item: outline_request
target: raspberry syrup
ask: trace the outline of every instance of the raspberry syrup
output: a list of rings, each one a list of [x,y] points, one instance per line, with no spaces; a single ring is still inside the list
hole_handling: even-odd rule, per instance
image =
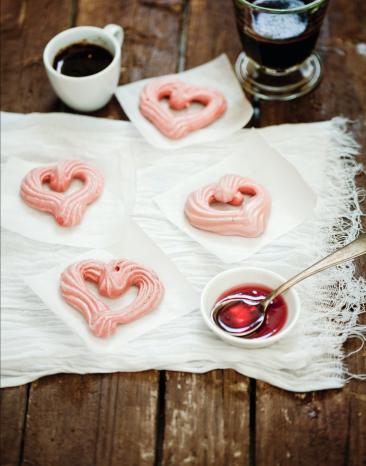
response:
[[[273,290],[263,285],[257,284],[243,284],[243,285],[235,287],[225,292],[218,298],[217,302],[222,299],[230,295],[235,294],[242,298],[244,302],[236,304],[229,304],[221,309],[216,318],[216,324],[224,330],[228,331],[243,328],[258,317],[258,312],[256,309],[256,304],[270,294]],[[288,312],[286,303],[281,294],[268,305],[265,321],[259,329],[249,335],[240,337],[249,339],[260,338],[267,338],[279,332],[285,324]]]

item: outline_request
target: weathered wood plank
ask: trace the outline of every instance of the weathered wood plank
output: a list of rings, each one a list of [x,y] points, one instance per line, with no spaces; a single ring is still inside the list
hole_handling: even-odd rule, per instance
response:
[[[109,23],[114,23],[122,25],[125,31],[125,39],[123,49],[123,58],[122,62],[123,70],[121,78],[122,83],[130,82],[157,75],[162,75],[176,70],[177,65],[181,15],[182,11],[182,0],[132,0],[120,2],[97,0],[92,1],[86,0],[79,0],[78,12],[76,20],[77,25],[92,24],[102,27]]]
[[[235,60],[241,48],[239,39],[236,30],[236,26],[232,1],[217,0],[213,2],[206,0],[190,0],[189,5],[187,32],[187,45],[185,61],[186,68],[192,68],[208,61],[223,53],[227,54],[233,64]]]
[[[100,380],[92,376],[64,375],[63,374],[44,378],[33,383],[30,390],[28,410],[24,443],[23,464],[37,465],[41,466],[51,464],[55,466],[68,464],[83,465],[93,465],[95,458],[95,450],[98,428],[97,418],[99,409],[100,387]]]
[[[326,466],[357,465],[366,464],[366,434],[364,429],[366,410],[366,388],[364,383],[353,380],[344,389],[303,395],[293,395],[271,387],[261,382],[257,382],[256,425],[257,438],[256,447],[256,466],[276,465],[287,466],[298,465]],[[358,141],[363,145],[361,160],[366,164],[366,130],[364,117],[366,110],[366,57],[360,53],[360,43],[366,43],[366,36],[363,19],[366,13],[364,1],[358,0],[351,2],[344,0],[332,0],[330,6],[318,47],[323,57],[325,68],[325,74],[321,85],[311,94],[293,102],[285,103],[261,103],[261,126],[289,122],[302,122],[324,120],[339,115],[343,115],[355,121],[354,127]],[[350,372],[366,373],[365,350],[353,357],[347,362]],[[366,260],[359,260],[359,272],[366,275]],[[346,346],[346,352],[360,346],[358,341],[351,341]],[[366,176],[360,176],[358,180],[359,186],[366,186]]]
[[[291,394],[261,382],[257,382],[256,425],[256,465],[291,465],[337,466],[343,465],[346,457],[347,444],[348,407],[343,390],[310,394]]]
[[[30,392],[24,448],[23,464],[62,466],[69,463],[76,466],[133,465],[151,466],[154,462],[155,454],[155,423],[157,400],[157,373],[145,373],[94,375],[58,375],[45,378],[33,383]]]
[[[162,464],[167,465],[189,464],[196,465],[242,465],[248,463],[249,453],[249,386],[248,379],[232,371],[218,371],[203,374],[167,373],[165,399],[165,427],[162,460]],[[207,0],[191,0],[183,22],[181,50],[184,54],[179,62],[181,67],[190,68],[205,63],[225,51],[233,61],[239,49],[239,43],[236,33],[231,2],[219,1],[211,2]]]
[[[352,380],[345,390],[346,403],[348,403],[347,447],[347,454],[348,466],[366,466],[366,431],[365,427],[366,423],[366,394],[365,381]],[[363,350],[352,357],[348,362],[348,367],[351,373],[366,374],[366,350],[364,347]],[[359,347],[359,340],[357,345],[353,342],[345,346],[347,351],[353,350]],[[363,272],[366,276],[366,261],[363,261]],[[364,316],[362,324],[366,325],[366,320]]]
[[[2,45],[1,76],[2,80],[1,93],[2,98],[1,105],[3,110],[18,112],[47,111],[57,111],[58,101],[49,84],[43,67],[42,56],[44,46],[56,33],[70,26],[72,11],[71,0],[61,0],[57,2],[48,0],[34,0],[30,2],[25,0],[5,0],[1,3],[3,12],[2,16],[1,41]]]
[[[248,463],[249,446],[248,385],[248,379],[231,370],[224,371],[219,370],[201,375],[181,373],[167,373],[166,380],[165,431],[163,449],[163,465],[243,465]]]
[[[134,465],[149,466],[154,464],[156,444],[156,423],[158,400],[158,374],[155,370],[144,373],[131,373],[108,375],[102,377],[102,396],[99,406],[97,450],[95,466],[102,466],[107,465],[113,466]]]
[[[20,459],[26,410],[27,408],[28,386],[23,386],[19,387],[14,387],[0,390],[0,464],[3,466],[13,466],[18,465]]]

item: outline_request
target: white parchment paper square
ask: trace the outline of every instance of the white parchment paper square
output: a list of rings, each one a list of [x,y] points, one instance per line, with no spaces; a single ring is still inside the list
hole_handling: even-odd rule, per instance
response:
[[[259,136],[255,130],[245,132],[239,139],[236,148],[231,145],[231,154],[221,162],[202,172],[185,180],[175,188],[153,198],[169,220],[213,254],[220,258],[224,263],[232,263],[245,259],[269,243],[292,229],[304,221],[313,211],[316,204],[316,195],[307,184],[293,165],[288,162]],[[184,207],[188,195],[199,188],[217,181],[226,174],[236,174],[250,178],[267,188],[271,196],[272,202],[271,212],[266,230],[262,235],[256,238],[247,238],[236,236],[224,236],[195,228],[189,223],[184,214]]]
[[[67,154],[65,150],[53,148],[51,157],[43,154],[36,149],[28,148],[25,154],[19,153],[22,158],[10,157],[2,171],[2,197],[1,201],[2,221],[2,227],[9,230],[38,241],[90,248],[105,247],[118,241],[124,226],[125,207],[122,201],[124,197],[123,193],[133,181],[134,175],[134,167],[127,154],[109,154],[108,158],[101,157],[97,159],[88,155],[86,150],[81,154]],[[74,158],[84,161],[100,171],[104,178],[104,188],[100,197],[87,207],[80,224],[67,228],[59,226],[52,215],[29,206],[23,201],[19,193],[22,180],[27,173],[35,167],[51,165],[68,158]]]
[[[125,224],[120,242],[105,250],[92,250],[63,263],[56,267],[42,274],[26,278],[25,282],[44,302],[48,308],[64,321],[70,329],[81,337],[90,349],[97,351],[123,352],[124,347],[128,342],[137,338],[170,321],[186,314],[199,307],[199,295],[172,262],[144,232],[133,221],[129,220]],[[106,262],[119,258],[126,258],[151,268],[157,273],[165,288],[163,299],[156,309],[138,320],[125,325],[119,325],[115,333],[108,338],[100,338],[93,335],[88,326],[82,314],[65,302],[60,293],[60,276],[67,266],[73,263],[89,259],[98,259]],[[100,299],[107,303],[112,309],[118,307],[125,302],[130,302],[136,294],[136,289],[133,287],[120,298],[110,299],[97,295]],[[92,290],[97,293],[96,287]]]
[[[164,149],[172,149],[205,142],[219,140],[239,130],[249,122],[253,113],[253,109],[250,103],[246,98],[234,72],[227,56],[223,54],[210,62],[184,72],[139,81],[118,87],[116,96],[126,114],[147,141],[156,147]],[[173,140],[165,136],[148,120],[142,114],[139,109],[140,93],[147,83],[153,79],[166,79],[173,78],[194,85],[215,89],[219,91],[226,97],[228,106],[225,114],[208,126],[192,133],[179,140]],[[193,112],[199,110],[200,105],[192,104],[189,109],[178,112]]]

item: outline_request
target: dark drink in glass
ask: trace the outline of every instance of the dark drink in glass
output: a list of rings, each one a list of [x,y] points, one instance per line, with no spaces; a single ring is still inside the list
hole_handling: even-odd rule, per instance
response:
[[[242,80],[245,89],[261,97],[282,100],[286,100],[302,95],[312,89],[320,78],[320,62],[318,57],[312,54],[315,46],[326,9],[328,0],[234,0],[237,26],[244,52],[241,56],[241,70],[237,68],[237,72]],[[297,81],[300,88],[295,89]],[[280,80],[279,76],[288,76]],[[267,96],[259,95],[267,92]]]

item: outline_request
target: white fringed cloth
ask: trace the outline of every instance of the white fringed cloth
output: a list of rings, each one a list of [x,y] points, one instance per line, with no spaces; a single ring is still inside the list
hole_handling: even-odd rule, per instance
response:
[[[301,392],[342,387],[351,376],[365,378],[364,374],[350,374],[347,370],[347,359],[342,346],[349,337],[357,337],[363,345],[366,329],[357,322],[366,301],[366,277],[354,277],[354,263],[346,263],[317,275],[297,285],[302,304],[301,317],[296,330],[285,340],[267,348],[255,350],[243,350],[227,345],[212,334],[204,324],[198,310],[163,326],[114,353],[100,354],[90,352],[79,338],[40,301],[22,282],[22,277],[37,273],[83,251],[75,248],[36,242],[7,231],[2,231],[2,275],[1,356],[2,387],[20,385],[49,374],[68,372],[81,374],[162,369],[200,373],[219,368],[232,368],[241,373],[288,390]],[[167,221],[152,200],[154,196],[174,186],[185,178],[217,162],[230,153],[230,146],[237,144],[235,135],[223,141],[169,152],[154,149],[145,142],[130,123],[61,114],[34,114],[26,115],[2,114],[2,164],[15,155],[24,157],[27,144],[48,144],[50,148],[69,145],[71,151],[93,144],[100,146],[103,157],[111,147],[133,147],[136,166],[136,195],[128,193],[131,199],[136,196],[132,216],[199,290],[216,274],[229,266],[223,264]],[[355,160],[358,148],[347,128],[347,122],[341,117],[326,122],[275,126],[258,130],[260,135],[294,165],[319,196],[315,214],[303,224],[244,261],[246,265],[268,268],[288,278],[358,236],[361,229],[360,193],[355,184],[355,176],[362,168]]]

